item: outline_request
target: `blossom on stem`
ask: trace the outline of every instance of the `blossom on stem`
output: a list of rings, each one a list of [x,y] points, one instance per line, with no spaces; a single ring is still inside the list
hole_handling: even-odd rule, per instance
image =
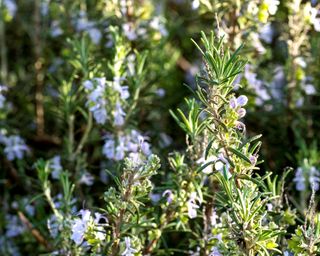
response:
[[[124,238],[125,240],[125,249],[123,253],[120,255],[125,256],[133,256],[135,255],[133,254],[138,252],[136,249],[132,248],[131,244],[131,240],[130,237],[126,237]]]
[[[300,167],[298,167],[296,171],[295,176],[293,180],[295,182],[296,186],[296,190],[299,191],[304,191],[306,187],[305,184],[306,179],[305,179],[303,171],[304,170]]]
[[[196,192],[192,192],[190,195],[188,202],[187,200],[188,215],[190,219],[196,218],[197,216],[197,210],[199,207],[199,206],[196,202],[197,200],[199,204],[200,203],[200,199],[197,195]]]
[[[2,142],[4,143],[5,147],[4,152],[6,155],[7,159],[11,161],[15,159],[22,159],[24,156],[25,152],[26,152],[29,150],[25,143],[24,138],[23,140],[20,136],[14,135],[10,135],[12,136],[4,137]]]
[[[60,174],[62,170],[61,161],[61,157],[58,155],[54,156],[49,162],[51,163],[49,163],[49,167],[51,170],[51,175],[53,179],[59,179]]]
[[[114,116],[114,125],[117,126],[122,126],[124,124],[125,120],[126,113],[123,110],[119,101],[118,100],[115,107]]]

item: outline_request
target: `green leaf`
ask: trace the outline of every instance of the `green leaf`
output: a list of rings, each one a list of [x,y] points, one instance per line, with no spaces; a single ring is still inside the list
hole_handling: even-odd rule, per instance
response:
[[[251,163],[250,159],[241,152],[238,150],[231,147],[228,147],[228,151],[229,150],[236,155],[247,162],[251,164]]]

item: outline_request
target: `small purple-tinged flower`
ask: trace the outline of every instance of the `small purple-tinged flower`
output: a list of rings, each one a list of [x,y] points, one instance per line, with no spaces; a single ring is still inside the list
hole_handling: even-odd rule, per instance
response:
[[[242,95],[237,98],[233,97],[231,98],[229,104],[232,109],[236,109],[237,107],[241,107],[246,105],[248,101],[248,98],[246,96]]]
[[[243,118],[246,114],[246,110],[243,108],[241,108],[237,110],[237,112],[239,116],[239,118]]]
[[[157,193],[149,193],[149,197],[151,200],[153,204],[154,204],[158,203],[161,198],[161,194]]]
[[[12,135],[8,137],[5,137],[3,141],[3,142],[5,145],[4,153],[6,154],[7,159],[11,161],[15,159],[22,159],[24,156],[25,152],[26,152],[29,150],[25,143],[24,138],[23,140],[20,136]]]
[[[237,100],[237,104],[240,106],[245,106],[247,104],[248,100],[248,98],[244,95],[242,95],[238,97]]]
[[[50,161],[49,167],[51,170],[51,175],[53,179],[59,179],[61,171],[62,171],[61,161],[61,157],[58,155],[54,156]]]
[[[119,101],[116,104],[114,114],[114,125],[117,126],[122,126],[124,124],[125,120],[126,113],[123,110]]]
[[[236,121],[236,128],[239,130],[244,132],[246,129],[246,128],[245,124],[239,121]]]
[[[296,184],[296,190],[299,191],[304,191],[306,189],[305,182],[306,180],[304,176],[303,169],[300,167],[298,167],[296,171],[295,176],[293,180]]]
[[[113,138],[110,138],[106,140],[104,145],[103,148],[103,154],[109,159],[114,159],[115,155],[115,142]]]
[[[138,252],[137,250],[131,247],[131,241],[130,237],[125,237],[125,251],[120,255],[125,256],[134,256],[134,254]]]
[[[249,158],[252,165],[254,166],[257,162],[257,157],[253,155],[252,154]]]
[[[214,248],[213,246],[209,255],[210,256],[222,256],[222,255],[219,251],[217,247],[214,246]]]
[[[197,196],[196,192],[192,192],[190,195],[188,202],[187,200],[188,215],[190,219],[196,218],[197,216],[197,210],[199,207],[200,206],[196,204],[196,201],[198,201],[198,203],[201,203],[201,201],[199,197]]]
[[[317,169],[313,166],[312,166],[309,171],[309,179],[310,187],[314,189],[316,191],[320,190],[319,189],[320,179],[320,173],[318,169]]]
[[[167,197],[166,202],[167,200],[168,205],[169,204],[173,201],[174,197],[174,195],[172,191],[168,189],[164,191],[162,195],[163,197]]]
[[[92,186],[94,182],[94,177],[88,172],[84,172],[81,177],[79,181],[80,184],[84,184],[88,186]]]
[[[210,217],[211,226],[214,227],[216,227],[217,223],[217,221],[219,218],[219,217],[216,212],[214,208],[212,209],[212,213]]]
[[[71,239],[78,245],[80,245],[83,241],[85,233],[87,230],[89,219],[90,221],[91,214],[89,210],[80,210],[79,215],[81,215],[81,218],[78,218],[74,221],[71,230],[72,228],[72,232]]]

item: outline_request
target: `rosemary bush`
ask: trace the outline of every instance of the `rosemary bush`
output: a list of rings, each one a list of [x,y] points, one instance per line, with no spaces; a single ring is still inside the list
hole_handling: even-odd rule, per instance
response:
[[[320,168],[318,144],[319,115],[320,5],[319,1],[284,0],[242,1],[171,0],[167,1],[143,0],[139,1],[127,0],[72,0],[61,1],[39,0],[28,1],[0,0],[0,166],[1,170],[0,255],[136,255],[202,255],[207,256],[230,255],[320,255],[320,225],[319,200]]]

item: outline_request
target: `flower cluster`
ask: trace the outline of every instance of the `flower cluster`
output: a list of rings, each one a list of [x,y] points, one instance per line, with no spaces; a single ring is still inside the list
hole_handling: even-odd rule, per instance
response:
[[[22,159],[29,150],[28,146],[25,143],[24,139],[17,135],[12,135],[8,136],[1,134],[0,141],[0,143],[4,145],[4,152],[8,160],[12,161],[13,160],[18,159]]]
[[[107,218],[102,215],[99,213],[95,213],[93,218],[90,211],[88,210],[80,210],[78,215],[80,215],[80,218],[77,218],[73,220],[72,227],[72,232],[71,239],[78,245],[82,244],[85,240],[89,245],[93,245],[94,243],[98,243],[104,240],[105,240],[105,234],[104,227],[108,222]]]
[[[97,123],[101,124],[105,124],[108,119],[110,119],[109,115],[112,111],[113,114],[113,125],[118,126],[122,126],[124,123],[126,114],[123,109],[121,101],[125,100],[129,98],[130,94],[128,90],[128,86],[121,86],[121,80],[123,80],[120,77],[116,78],[115,77],[113,82],[109,82],[104,78],[93,78],[95,79],[85,81],[84,84],[85,89],[88,91],[87,101],[87,105],[92,113]],[[115,103],[109,100],[108,99],[116,93],[117,99]],[[111,106],[115,106],[113,110],[111,108]]]
[[[136,130],[132,130],[125,134],[120,134],[117,136],[110,134],[106,135],[106,137],[103,148],[103,153],[106,158],[117,161],[124,159],[124,157],[130,153],[142,152],[144,155],[149,156],[151,153],[150,145],[147,140],[148,138],[142,135]]]

